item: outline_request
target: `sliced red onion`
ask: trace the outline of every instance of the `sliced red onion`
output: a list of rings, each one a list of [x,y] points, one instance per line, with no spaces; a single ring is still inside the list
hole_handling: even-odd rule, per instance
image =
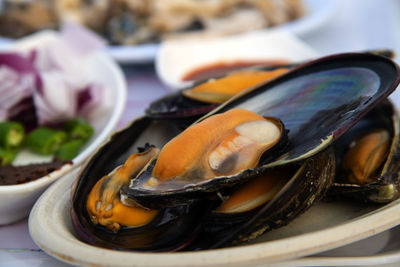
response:
[[[23,107],[19,107],[20,103],[25,106],[25,99],[30,98],[33,92],[39,89],[41,85],[41,81],[37,71],[29,57],[25,57],[16,53],[1,53],[0,58],[0,120],[6,120],[10,117],[18,117],[20,113],[27,109]],[[30,116],[33,120],[30,124],[34,125],[36,122],[35,116]]]
[[[90,84],[90,85],[85,88],[85,89],[80,91],[78,94],[78,112],[85,118],[89,118],[91,113],[97,108],[105,104],[104,93],[104,87],[98,84]]]
[[[86,57],[92,53],[100,50],[104,48],[107,42],[96,34],[87,28],[83,27],[78,24],[65,20],[61,26],[60,37],[63,43],[64,43],[79,57]]]
[[[41,92],[34,92],[33,97],[40,125],[62,122],[68,120],[77,116],[77,97],[74,86],[72,83],[73,77],[65,73],[58,71],[48,71],[42,73],[41,78],[42,76],[43,86]]]
[[[103,87],[96,85],[86,77],[86,61],[91,55],[91,53],[104,46],[104,42],[92,33],[87,30],[73,24],[69,23],[63,25],[59,38],[49,43],[45,46],[38,48],[34,61],[36,68],[40,71],[43,83],[42,90],[34,93],[34,99],[38,114],[39,124],[44,124],[55,123],[67,120],[74,117],[87,115],[97,105],[101,105]],[[81,96],[86,95],[86,97]]]
[[[89,117],[91,112],[104,101],[103,92],[103,87],[90,81],[86,75],[86,63],[92,52],[104,46],[104,42],[95,35],[73,24],[65,24],[58,38],[23,54],[13,53],[0,53],[0,120],[15,118],[20,119],[25,117],[34,120],[28,125],[55,125],[78,116]],[[32,102],[35,107],[32,113]]]
[[[25,130],[28,132],[32,130],[38,126],[38,123],[36,114],[36,110],[31,95],[27,98],[23,99],[8,110],[8,120],[17,121],[21,122],[25,127]]]
[[[36,73],[36,69],[32,63],[30,56],[26,57],[18,53],[15,53],[11,52],[9,53],[1,53],[0,56],[0,65],[4,65],[9,67],[20,73]]]
[[[0,80],[2,81],[0,84],[0,96],[1,94],[0,106],[1,108],[8,109],[13,106],[17,103],[22,99],[30,96],[35,89],[34,86],[34,77],[32,73],[19,73],[7,66],[3,65],[4,66],[0,66]]]

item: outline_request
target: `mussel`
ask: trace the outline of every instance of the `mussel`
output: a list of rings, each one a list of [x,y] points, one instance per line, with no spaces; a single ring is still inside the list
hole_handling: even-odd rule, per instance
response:
[[[267,170],[262,174],[240,186],[227,194],[223,202],[204,216],[202,228],[196,239],[190,244],[188,249],[207,249],[247,242],[271,230],[285,225],[308,209],[312,205],[323,197],[333,181],[335,170],[335,160],[333,150],[330,148],[318,154],[300,162]]]
[[[98,181],[114,175],[124,167],[120,167],[129,154],[131,159],[124,163],[125,167],[132,173],[137,166],[135,162],[137,158],[143,156],[141,164],[145,164],[156,152],[153,146],[146,145],[145,139],[160,147],[169,139],[178,133],[179,129],[173,125],[161,121],[156,122],[148,118],[138,118],[124,129],[114,134],[110,140],[100,148],[88,163],[80,175],[80,179],[76,183],[72,200],[71,216],[76,232],[82,240],[91,244],[108,248],[161,251],[178,249],[191,239],[198,230],[197,223],[207,209],[204,205],[209,203],[200,203],[156,210],[150,210],[124,205],[125,201],[120,198],[119,191],[113,189],[125,186],[124,181],[107,181],[99,184]],[[97,183],[100,190],[109,194],[99,195],[100,199],[90,200],[90,193]],[[91,211],[98,208],[99,212],[95,214]],[[92,205],[92,209],[87,209],[87,205]]]
[[[151,187],[145,186],[141,181],[149,179],[152,175],[152,165],[135,179],[127,192],[130,197],[142,205],[154,208],[160,203],[167,206],[171,201],[172,205],[203,197],[203,193],[217,192],[223,188],[239,182],[243,182],[256,175],[263,169],[299,161],[316,154],[333,143],[339,137],[350,128],[370,109],[380,100],[384,99],[394,90],[398,80],[397,75],[398,71],[396,66],[388,59],[378,56],[366,54],[349,54],[338,56],[332,56],[303,65],[269,82],[264,82],[237,95],[215,109],[200,120],[236,108],[247,109],[260,115],[279,118],[284,124],[289,142],[275,153],[275,159],[269,163],[263,162],[256,167],[247,169],[232,175],[218,176],[211,180],[199,181],[193,180],[182,182],[180,187],[168,188],[164,186]],[[186,145],[185,149],[190,149],[190,145]],[[379,61],[386,64],[376,64]]]
[[[330,190],[330,195],[337,196],[344,196],[364,201],[380,203],[386,203],[392,201],[400,196],[400,180],[399,176],[400,168],[400,145],[399,141],[400,119],[397,111],[389,100],[385,100],[378,105],[365,116],[351,129],[335,143],[336,156],[338,165],[335,181]]]
[[[273,79],[286,72],[289,67],[278,67],[258,68],[250,68],[241,70],[219,77],[211,78],[197,83],[191,87],[172,93],[153,102],[146,110],[146,114],[150,117],[158,119],[191,118],[198,118],[215,108],[220,104],[231,98],[236,94],[260,82]]]
[[[212,116],[188,128],[164,146],[155,162],[148,167],[149,171],[144,171],[131,181],[130,187],[134,188],[138,187],[150,192],[168,193],[171,189],[179,191],[173,198],[163,198],[164,205],[173,206],[186,203],[195,199],[189,199],[185,197],[189,191],[197,194],[197,198],[201,197],[201,191],[213,193],[222,186],[229,186],[245,179],[241,174],[243,170],[253,169],[267,158],[275,155],[277,150],[284,146],[286,134],[282,123],[275,118],[262,116],[244,109],[232,109],[228,111]],[[148,208],[160,208],[159,203],[151,200],[143,205]],[[136,200],[135,190],[128,189],[127,194],[130,199]],[[225,177],[223,182],[217,181],[215,177]],[[173,156],[179,154],[179,159]],[[143,203],[136,203],[142,206]]]
[[[301,65],[270,81],[261,82],[236,95],[216,108],[183,131],[174,121],[157,120],[148,116],[135,120],[130,126],[114,135],[91,159],[83,169],[78,180],[72,199],[73,221],[79,235],[85,241],[112,248],[158,251],[165,250],[214,248],[251,240],[269,229],[286,224],[323,196],[332,183],[335,172],[335,160],[332,144],[355,124],[379,102],[385,99],[396,87],[400,81],[400,73],[397,65],[390,60],[376,55],[354,53],[331,56]],[[99,215],[87,208],[88,199],[94,186],[103,176],[110,177],[120,176],[122,167],[113,172],[135,150],[147,142],[160,148],[160,153],[156,153],[147,159],[136,175],[136,171],[121,183],[116,179],[118,187],[110,187],[113,196],[117,196],[116,203],[158,213],[142,226],[132,227],[125,221],[106,221],[99,225]],[[247,187],[265,188],[260,192],[249,196]],[[154,219],[161,214],[170,214],[160,219],[164,224],[151,223]],[[100,194],[92,206],[101,210],[101,204],[95,203],[104,196]],[[100,187],[110,184],[100,180]],[[145,146],[146,150],[153,150],[152,146]]]
[[[188,87],[169,94],[151,103],[146,110],[147,116],[158,119],[162,119],[199,118],[229,99],[239,92],[255,85],[260,82],[273,79],[293,68],[300,65],[300,62],[295,63],[271,65],[258,65],[250,67],[246,67],[235,71],[227,71],[216,76],[200,80]],[[392,59],[396,56],[392,50],[381,49],[383,50],[370,50],[365,53],[383,56]]]

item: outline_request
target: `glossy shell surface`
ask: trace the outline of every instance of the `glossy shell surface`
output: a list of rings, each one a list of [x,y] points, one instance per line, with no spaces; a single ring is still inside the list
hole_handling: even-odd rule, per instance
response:
[[[195,197],[201,198],[203,192],[217,191],[222,185],[230,186],[235,183],[239,183],[255,175],[263,169],[299,161],[316,154],[330,145],[351,127],[380,101],[384,99],[395,89],[399,82],[399,69],[390,59],[370,54],[341,54],[320,59],[300,66],[270,82],[261,83],[239,94],[212,111],[203,118],[235,108],[247,109],[262,116],[269,116],[279,118],[285,126],[288,136],[288,145],[277,153],[277,159],[271,162],[252,169],[245,170],[238,174],[228,177],[220,176],[208,181],[182,184],[181,188],[159,191],[146,189],[140,186],[130,186],[128,193],[134,200],[145,206],[160,203],[180,204]],[[151,169],[147,174],[151,173]]]

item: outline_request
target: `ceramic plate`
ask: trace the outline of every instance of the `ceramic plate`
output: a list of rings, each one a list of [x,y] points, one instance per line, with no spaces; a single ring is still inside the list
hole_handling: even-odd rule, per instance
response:
[[[279,30],[263,30],[226,37],[208,39],[172,40],[164,42],[160,45],[159,51],[156,57],[155,64],[156,73],[162,82],[169,88],[174,90],[191,87],[195,81],[185,81],[184,77],[188,74],[216,64],[235,64],[235,62],[276,62],[295,63],[304,62],[318,57],[318,53],[311,47],[299,38],[287,31]]]
[[[78,240],[72,226],[70,218],[70,199],[72,185],[78,175],[78,169],[51,186],[40,198],[36,203],[30,215],[29,226],[31,236],[37,245],[50,255],[62,261],[73,264],[103,266],[130,266],[134,265],[143,266],[241,266],[268,264],[281,264],[321,265],[325,261],[326,266],[335,263],[334,258],[322,254],[315,258],[299,258],[308,255],[318,253],[354,242],[374,235],[397,225],[400,219],[400,199],[384,206],[370,206],[362,204],[341,202],[321,202],[293,221],[289,225],[270,232],[260,237],[250,244],[227,248],[192,252],[156,253],[124,252],[104,249],[89,245]],[[363,261],[358,257],[343,259],[348,265]],[[386,259],[398,259],[400,255],[396,254]],[[374,263],[383,258],[376,257],[372,259]],[[321,264],[317,264],[316,258]]]

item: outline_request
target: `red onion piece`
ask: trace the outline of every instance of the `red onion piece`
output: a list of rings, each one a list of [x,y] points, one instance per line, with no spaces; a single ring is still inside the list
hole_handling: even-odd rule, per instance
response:
[[[58,38],[47,42],[31,51],[16,53],[0,53],[0,120],[16,119],[32,127],[38,125],[57,125],[75,117],[90,117],[90,113],[98,106],[102,104],[104,87],[95,83],[86,77],[87,69],[86,61],[90,58],[93,52],[104,46],[104,42],[94,34],[70,23],[64,25]]]
[[[22,115],[28,108],[27,103],[29,103],[31,96],[33,92],[40,89],[41,85],[41,79],[29,56],[25,57],[16,53],[0,53],[0,111],[0,120],[6,120],[12,118],[18,118],[23,117]],[[30,114],[27,123],[30,125],[36,125],[37,121],[35,113],[34,114]]]

